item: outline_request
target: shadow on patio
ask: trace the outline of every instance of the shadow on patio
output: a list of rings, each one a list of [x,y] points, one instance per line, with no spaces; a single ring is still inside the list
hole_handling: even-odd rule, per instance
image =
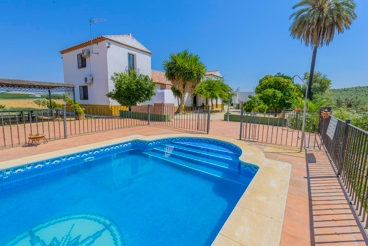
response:
[[[311,245],[330,245],[334,244],[349,245],[367,245],[367,241],[366,234],[360,226],[359,221],[354,212],[332,167],[324,151],[307,151],[309,152],[306,156],[306,163],[308,182],[311,229]]]

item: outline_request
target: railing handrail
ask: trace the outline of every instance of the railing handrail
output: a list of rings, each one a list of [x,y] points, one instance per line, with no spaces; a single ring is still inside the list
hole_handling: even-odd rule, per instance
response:
[[[350,124],[349,125],[349,126],[355,128],[357,130],[361,131],[363,133],[368,135],[368,131],[362,129],[354,125]]]
[[[360,131],[366,134],[368,134],[368,131],[367,131],[356,126],[352,124],[349,124],[349,126],[355,128],[355,129]],[[346,124],[344,123],[346,122],[332,115],[330,116],[336,119],[342,123]]]

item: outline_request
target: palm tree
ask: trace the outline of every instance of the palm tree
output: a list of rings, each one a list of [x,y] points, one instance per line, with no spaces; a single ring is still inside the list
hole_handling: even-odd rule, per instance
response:
[[[313,48],[313,53],[311,65],[308,92],[308,98],[312,100],[312,85],[317,51],[318,47],[322,47],[324,45],[328,46],[333,39],[336,30],[338,34],[343,33],[345,29],[349,29],[352,23],[357,17],[356,13],[354,12],[356,5],[353,0],[300,0],[300,2],[293,6],[293,9],[299,9],[289,17],[295,19],[289,30],[291,31],[291,36],[295,39],[299,39],[308,46],[311,45]]]
[[[175,54],[174,53],[170,54],[170,59],[164,61],[163,66],[165,70],[165,74],[166,78],[172,82],[173,86],[180,94],[180,104],[177,113],[181,113],[184,102],[184,98],[187,93],[193,93],[195,88],[200,82],[204,76],[206,71],[205,65],[200,61],[200,56],[190,53],[186,50]]]

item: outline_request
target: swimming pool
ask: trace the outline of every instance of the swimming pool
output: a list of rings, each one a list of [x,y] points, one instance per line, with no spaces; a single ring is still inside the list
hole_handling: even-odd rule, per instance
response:
[[[136,140],[34,163],[26,166],[0,171],[0,214],[1,222],[0,233],[0,245],[22,245],[22,242],[36,242],[44,241],[46,245],[60,245],[63,241],[67,245],[80,245],[90,243],[94,245],[210,245],[258,170],[257,166],[239,162],[240,148],[232,144],[218,140],[193,138],[169,138],[152,141]]]

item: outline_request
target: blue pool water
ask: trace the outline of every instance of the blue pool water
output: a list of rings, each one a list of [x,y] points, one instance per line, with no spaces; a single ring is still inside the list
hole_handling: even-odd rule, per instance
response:
[[[38,243],[42,241],[47,245],[203,245],[210,245],[216,236],[257,171],[258,167],[238,162],[241,151],[237,147],[217,141],[182,139],[168,139],[170,140],[152,142],[136,141],[41,162],[28,166],[0,172],[0,245],[43,245]]]

